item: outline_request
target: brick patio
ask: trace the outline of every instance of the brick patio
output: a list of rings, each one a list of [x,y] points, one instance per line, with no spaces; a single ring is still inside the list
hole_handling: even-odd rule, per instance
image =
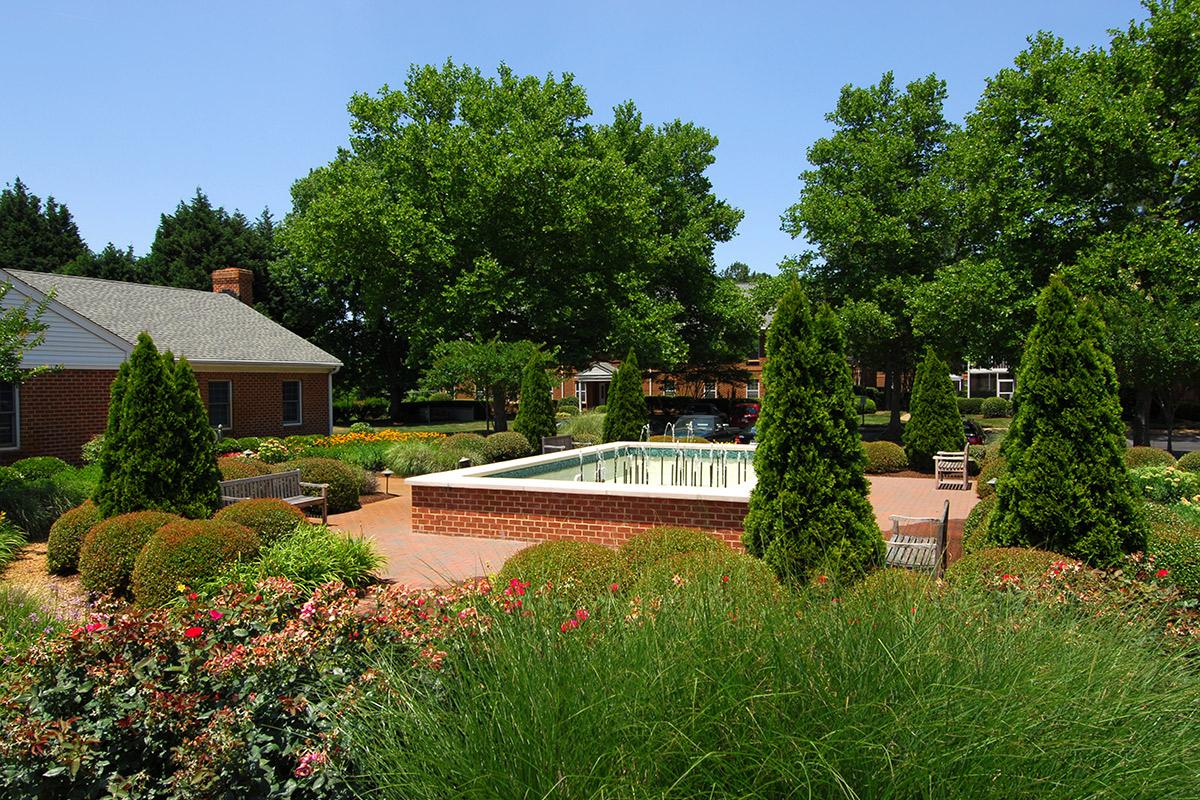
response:
[[[372,538],[388,562],[384,574],[389,579],[414,586],[432,586],[498,571],[507,558],[530,542],[519,539],[413,533],[410,491],[401,479],[391,478],[390,489],[397,497],[367,505],[356,511],[330,516],[330,524],[343,530]],[[940,516],[944,501],[950,500],[949,556],[952,561],[961,554],[962,521],[978,500],[974,491],[936,490],[932,479],[879,476],[870,476],[871,498],[881,530],[890,531],[889,515],[922,516]]]

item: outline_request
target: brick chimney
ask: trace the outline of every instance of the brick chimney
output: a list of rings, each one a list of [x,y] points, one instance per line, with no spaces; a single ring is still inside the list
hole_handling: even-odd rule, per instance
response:
[[[253,288],[254,276],[251,270],[236,268],[225,268],[212,272],[213,291],[219,293],[226,293],[240,300],[248,305],[253,305]]]

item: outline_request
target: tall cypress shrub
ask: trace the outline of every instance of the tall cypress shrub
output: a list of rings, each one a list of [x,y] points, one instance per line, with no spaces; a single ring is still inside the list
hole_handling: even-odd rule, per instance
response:
[[[910,404],[910,417],[903,431],[903,443],[910,464],[920,470],[932,470],[933,458],[937,451],[961,450],[965,444],[965,434],[947,364],[938,357],[930,347],[916,370]]]
[[[520,390],[518,412],[513,424],[513,429],[525,436],[534,450],[540,452],[542,437],[552,436],[556,434],[555,408],[551,395],[552,389],[547,372],[544,357],[538,352],[530,357],[524,368]]]
[[[815,315],[803,290],[796,283],[785,293],[769,330],[763,379],[765,394],[758,422],[758,443],[754,461],[757,483],[752,491],[743,540],[749,552],[763,558],[783,581],[806,583],[819,569],[851,580],[883,561],[884,543],[868,498],[868,484],[863,473],[865,461],[853,405],[851,372],[845,357],[841,330],[830,308],[822,305]]]
[[[1035,325],[1029,336],[1017,375],[1014,421],[1001,449],[1010,466],[997,485],[997,506],[988,529],[989,541],[1004,546],[1034,546],[1072,555],[1099,567],[1116,563],[1122,554],[1144,548],[1146,525],[1124,461],[1125,429],[1121,420],[1115,368],[1105,348],[1104,329],[1092,306],[1081,307],[1061,280],[1055,276],[1039,296]]]
[[[104,438],[104,444],[100,457],[101,477],[98,484],[94,500],[101,513],[105,516],[112,516],[118,513],[116,509],[124,505],[123,473],[119,468],[121,462],[120,454],[124,446],[122,422],[123,418],[124,400],[129,374],[129,361],[124,361],[120,366],[110,389],[110,399],[108,417]]]
[[[220,474],[217,464],[213,433],[194,373],[188,361],[181,357],[175,365],[173,386],[180,444],[179,456],[180,466],[177,495],[174,500],[175,512],[187,517],[199,519],[211,516],[220,506]]]
[[[619,367],[609,392],[603,431],[604,442],[623,441],[638,441],[648,420],[648,411],[642,385],[642,377],[634,351],[630,350],[626,358]]]

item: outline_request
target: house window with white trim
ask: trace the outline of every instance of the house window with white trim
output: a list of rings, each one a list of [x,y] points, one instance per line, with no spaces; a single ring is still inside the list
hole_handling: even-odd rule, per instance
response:
[[[19,447],[19,405],[18,386],[13,383],[0,383],[0,449],[15,449]]]
[[[717,383],[714,381],[704,381],[703,397],[707,399],[717,398]]]
[[[231,381],[226,380],[208,381],[208,408],[210,425],[215,428],[219,427],[225,431],[232,430],[232,390]]]
[[[676,395],[677,389],[676,384],[674,380],[664,380],[660,382],[661,392],[662,396],[672,397]]]
[[[587,408],[586,397],[586,387],[584,383],[576,380],[575,387],[575,395],[577,399],[578,405],[581,410]]]
[[[282,384],[282,424],[286,426],[293,426],[302,424],[302,383],[298,380],[284,380]]]
[[[761,390],[760,385],[760,381],[757,379],[749,379],[746,384],[746,399],[759,399]]]

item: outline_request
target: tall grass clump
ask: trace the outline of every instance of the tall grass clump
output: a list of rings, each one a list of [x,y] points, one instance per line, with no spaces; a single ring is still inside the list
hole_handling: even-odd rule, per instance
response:
[[[27,540],[23,532],[14,524],[10,521],[4,513],[0,511],[0,573],[6,565],[14,559],[19,551],[27,544]]]
[[[45,611],[37,598],[24,589],[0,585],[0,665],[4,662],[5,657],[19,652],[44,633],[60,629],[62,624],[51,614]]]
[[[559,430],[560,434],[569,435],[577,438],[583,437],[595,443],[602,442],[606,414],[593,411],[589,411],[565,420]]]
[[[385,465],[400,477],[408,477],[449,470],[456,467],[458,458],[455,454],[441,448],[437,442],[409,441],[398,443],[390,447],[385,454]]]
[[[1006,596],[935,592],[907,582],[887,582],[887,603],[860,595],[797,609],[783,603],[731,614],[715,585],[709,593],[683,592],[655,612],[605,600],[575,625],[560,624],[562,610],[526,603],[531,616],[504,615],[477,647],[458,655],[436,682],[414,672],[407,656],[381,660],[381,680],[345,720],[356,770],[377,777],[384,798],[601,797],[1059,798],[1194,797],[1200,790],[1195,764],[1200,756],[1200,678],[1180,659],[1156,654],[1122,630],[1045,606],[1021,604]]]
[[[301,524],[287,537],[277,540],[259,553],[259,557],[234,563],[204,585],[204,590],[210,593],[228,584],[238,584],[247,590],[251,590],[256,582],[269,577],[285,577],[308,593],[323,584],[338,581],[356,589],[375,581],[376,573],[385,565],[385,560],[368,540],[336,531],[320,525]]]

